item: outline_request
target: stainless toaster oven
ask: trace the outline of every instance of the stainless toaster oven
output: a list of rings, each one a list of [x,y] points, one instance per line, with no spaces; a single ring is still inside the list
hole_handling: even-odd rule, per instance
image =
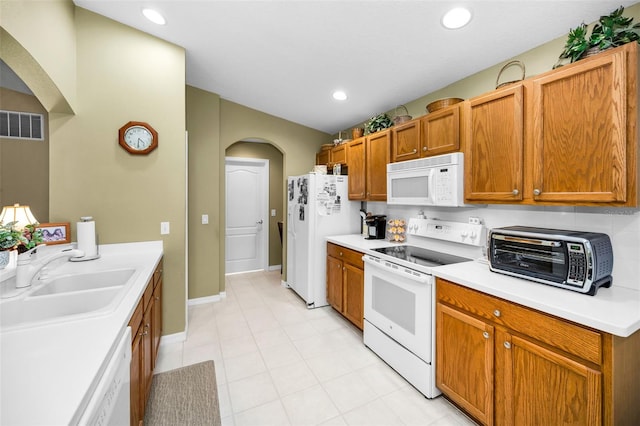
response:
[[[591,295],[595,295],[599,287],[610,287],[612,283],[613,255],[611,243],[607,234],[599,233],[551,229],[519,226],[491,229],[488,235],[489,261],[491,271],[497,272]]]

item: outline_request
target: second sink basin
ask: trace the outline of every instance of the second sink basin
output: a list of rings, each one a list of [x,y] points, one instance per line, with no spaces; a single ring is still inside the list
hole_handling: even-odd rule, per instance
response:
[[[121,269],[117,270],[102,271],[79,274],[71,274],[53,278],[50,280],[45,280],[42,285],[27,295],[30,297],[80,291],[109,287],[115,287],[124,285],[131,277],[136,269]]]
[[[82,316],[98,314],[109,311],[116,306],[124,293],[124,285],[119,285],[91,290],[74,292],[40,297],[28,297],[3,303],[0,312],[0,326],[4,329],[11,329],[15,327],[38,323],[72,319],[77,316]]]

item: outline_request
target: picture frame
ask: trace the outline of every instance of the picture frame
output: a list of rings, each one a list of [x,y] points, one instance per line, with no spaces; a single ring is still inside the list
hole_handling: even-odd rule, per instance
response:
[[[70,222],[62,222],[58,223],[42,223],[36,226],[36,229],[42,231],[42,235],[43,243],[47,245],[64,244],[71,242],[70,226]]]

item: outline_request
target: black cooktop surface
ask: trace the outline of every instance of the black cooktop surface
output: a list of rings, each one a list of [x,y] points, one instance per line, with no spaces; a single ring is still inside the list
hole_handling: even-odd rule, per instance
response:
[[[470,261],[471,259],[461,257],[447,254],[418,247],[406,245],[400,245],[373,249],[373,250],[386,255],[412,263],[424,266],[439,266]]]

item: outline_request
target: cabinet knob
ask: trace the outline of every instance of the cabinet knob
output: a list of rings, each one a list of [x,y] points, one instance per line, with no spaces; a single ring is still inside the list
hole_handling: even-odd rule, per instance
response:
[[[506,349],[510,349],[511,347],[511,343],[507,341],[504,342],[504,346]]]
[[[160,299],[159,295],[158,297],[157,295],[155,298],[156,301],[159,301]]]
[[[536,196],[541,194],[541,190],[536,188],[536,189],[533,190],[533,194],[536,195]]]
[[[343,256],[343,252],[340,252],[339,255],[342,256]]]
[[[501,314],[500,310],[496,310],[498,309],[494,310],[493,314],[495,315],[493,316],[500,317],[501,315]]]
[[[519,190],[517,189],[513,189],[512,193],[513,195],[517,195],[519,194]]]
[[[412,153],[415,153],[413,154],[417,153],[417,149],[413,149]]]
[[[483,332],[483,336],[485,339],[489,339],[490,336],[488,332],[484,331],[486,332]]]
[[[426,152],[427,151],[427,147],[426,146],[421,149]]]
[[[346,267],[343,267],[342,270],[345,271],[346,271]]]

